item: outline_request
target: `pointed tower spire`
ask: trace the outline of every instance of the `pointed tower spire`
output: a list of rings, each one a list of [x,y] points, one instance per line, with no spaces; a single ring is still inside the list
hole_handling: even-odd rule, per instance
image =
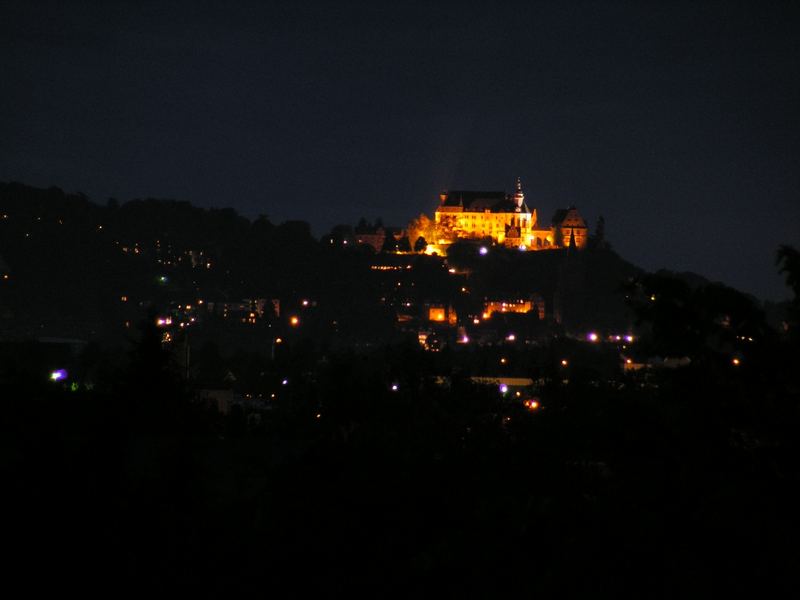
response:
[[[514,195],[514,199],[516,206],[516,212],[520,212],[524,202],[524,194],[522,190],[521,181],[520,177],[517,177],[516,182],[516,190]]]

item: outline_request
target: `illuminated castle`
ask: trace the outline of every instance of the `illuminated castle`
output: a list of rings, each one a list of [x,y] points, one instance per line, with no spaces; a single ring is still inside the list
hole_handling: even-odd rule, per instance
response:
[[[479,239],[491,237],[496,243],[525,250],[553,249],[571,247],[584,248],[587,242],[587,225],[575,207],[557,210],[550,227],[543,227],[539,224],[536,210],[527,206],[519,177],[514,194],[510,195],[502,191],[445,191],[440,194],[440,203],[435,212],[436,239],[438,246],[446,245],[460,239]]]

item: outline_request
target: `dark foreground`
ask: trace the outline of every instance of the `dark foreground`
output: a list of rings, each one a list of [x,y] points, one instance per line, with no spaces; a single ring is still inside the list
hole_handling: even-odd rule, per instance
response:
[[[255,418],[237,410],[225,417],[200,405],[174,380],[161,371],[127,373],[115,389],[88,392],[10,382],[3,384],[2,469],[7,574],[33,591],[41,587],[115,593],[124,591],[276,595],[284,588],[333,596],[364,593],[419,597],[559,594],[603,596],[669,597],[747,591],[760,594],[797,584],[798,506],[797,387],[790,372],[781,380],[764,381],[766,370],[720,372],[696,367],[663,374],[648,387],[553,381],[543,392],[541,410],[531,411],[454,376],[448,389],[434,384],[420,366],[425,357],[408,349],[389,349],[380,357],[344,356],[321,365],[292,399]],[[404,387],[396,393],[383,386],[381,368],[396,367]]]

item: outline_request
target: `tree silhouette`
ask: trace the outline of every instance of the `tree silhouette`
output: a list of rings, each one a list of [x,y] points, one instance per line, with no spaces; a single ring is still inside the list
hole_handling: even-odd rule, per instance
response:
[[[776,263],[779,267],[779,272],[785,275],[787,285],[792,291],[794,295],[789,308],[788,325],[790,334],[793,339],[800,340],[800,299],[800,251],[789,245],[781,245],[778,249],[776,259]]]
[[[779,267],[779,272],[785,274],[787,286],[791,288],[795,296],[794,300],[796,304],[800,296],[800,251],[789,245],[781,245],[778,249],[776,259],[776,263]]]

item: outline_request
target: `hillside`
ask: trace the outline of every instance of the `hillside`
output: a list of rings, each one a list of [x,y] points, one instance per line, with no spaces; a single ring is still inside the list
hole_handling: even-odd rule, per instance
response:
[[[313,298],[316,306],[313,334],[322,338],[381,339],[390,334],[398,306],[411,307],[412,313],[424,320],[424,306],[433,301],[453,305],[461,315],[477,313],[485,300],[537,296],[545,301],[548,316],[570,331],[631,329],[633,318],[625,303],[623,285],[643,271],[618,255],[607,244],[594,244],[582,251],[522,252],[495,247],[484,257],[469,243],[455,244],[447,260],[417,255],[392,255],[409,270],[401,275],[377,274],[370,267],[380,261],[369,248],[322,243],[313,237],[308,223],[294,221],[275,225],[264,216],[252,221],[229,209],[202,209],[183,201],[152,199],[97,205],[81,194],[69,194],[57,188],[39,189],[17,183],[0,183],[0,264],[5,271],[0,296],[0,333],[7,337],[57,336],[87,338],[123,335],[122,326],[128,327],[147,313],[175,303],[234,302],[246,298],[278,298],[285,307],[295,306],[303,298]],[[467,275],[449,276],[447,266]]]

